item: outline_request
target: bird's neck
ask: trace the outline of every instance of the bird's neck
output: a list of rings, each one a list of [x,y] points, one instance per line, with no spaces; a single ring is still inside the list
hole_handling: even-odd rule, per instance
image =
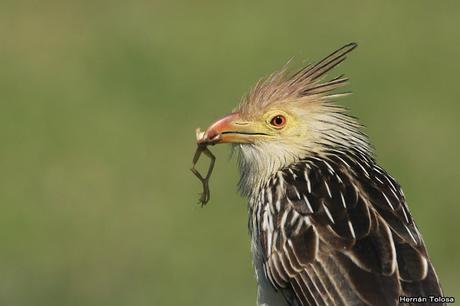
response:
[[[356,152],[361,152],[360,154],[372,156],[372,151],[367,138],[360,130],[360,126],[355,119],[347,115],[345,110],[329,105],[323,105],[323,109],[320,108],[314,112],[309,113],[311,121],[306,119],[302,122],[308,122],[302,129],[309,132],[299,136],[272,141],[260,142],[252,144],[239,144],[234,146],[234,150],[237,152],[241,177],[240,178],[239,187],[242,194],[249,197],[253,196],[276,172],[292,164],[313,156],[323,157],[330,150],[339,150],[346,154],[351,151]]]
[[[347,156],[352,159],[363,159],[367,162],[373,162],[373,158],[371,152],[367,151],[363,151],[361,147],[356,146],[350,147],[336,146],[338,147],[325,147],[318,152],[302,150],[295,151],[291,150],[288,152],[282,149],[285,147],[281,145],[275,149],[271,143],[268,148],[258,144],[259,145],[236,145],[234,148],[238,156],[238,161],[240,173],[239,189],[242,195],[251,198],[256,197],[260,191],[273,176],[279,171],[286,168],[295,163],[310,159],[319,160],[323,159],[328,160],[331,155],[343,156]]]
[[[252,197],[276,172],[300,160],[303,156],[300,155],[300,151],[297,153],[291,149],[289,152],[285,150],[285,146],[281,145],[277,146],[273,144],[259,144],[255,145],[249,144],[237,145],[234,148],[238,156],[238,161],[240,172],[239,191],[240,189],[241,194],[247,197]]]

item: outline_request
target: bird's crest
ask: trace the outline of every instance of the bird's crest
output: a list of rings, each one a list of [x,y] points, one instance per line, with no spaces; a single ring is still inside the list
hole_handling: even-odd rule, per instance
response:
[[[357,43],[349,43],[329,55],[315,64],[310,64],[290,76],[288,70],[289,62],[278,71],[259,81],[250,91],[248,95],[244,98],[236,110],[242,114],[248,116],[275,103],[279,103],[288,100],[295,100],[303,98],[321,98],[330,97],[330,92],[345,85],[349,79],[341,75],[328,81],[321,82],[326,73],[345,60],[348,53],[357,47]]]

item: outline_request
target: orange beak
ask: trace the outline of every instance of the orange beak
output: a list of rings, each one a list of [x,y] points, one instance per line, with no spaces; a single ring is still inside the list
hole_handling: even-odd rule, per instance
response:
[[[205,131],[197,141],[198,144],[210,144],[212,145],[222,143],[251,143],[255,140],[257,136],[268,135],[264,133],[259,133],[255,131],[251,128],[252,124],[249,122],[241,120],[240,114],[236,112],[237,113],[232,113],[218,120],[208,127]]]

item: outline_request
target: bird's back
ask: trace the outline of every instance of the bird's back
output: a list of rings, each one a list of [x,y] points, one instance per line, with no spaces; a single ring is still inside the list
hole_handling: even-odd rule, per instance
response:
[[[418,297],[441,296],[441,289],[421,236],[411,216],[401,189],[395,180],[376,164],[372,158],[362,152],[331,149],[323,155],[312,156],[282,169],[272,176],[252,197],[250,205],[250,225],[259,284],[264,292],[259,294],[260,298],[274,294],[279,297],[259,301],[261,305],[282,305],[279,296],[283,296],[286,305],[398,305],[401,297]]]

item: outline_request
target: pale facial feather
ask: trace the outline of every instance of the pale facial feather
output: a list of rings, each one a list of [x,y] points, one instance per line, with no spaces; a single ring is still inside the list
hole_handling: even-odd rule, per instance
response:
[[[238,156],[241,175],[240,184],[240,189],[243,194],[250,195],[252,190],[256,190],[266,181],[279,170],[293,163],[297,162],[314,154],[321,156],[327,148],[332,147],[342,150],[353,149],[370,153],[371,149],[366,136],[360,132],[361,125],[353,118],[348,116],[345,109],[332,103],[323,97],[315,100],[310,97],[296,100],[273,104],[265,110],[259,110],[258,116],[253,116],[252,121],[261,121],[259,126],[267,125],[266,129],[271,132],[270,136],[263,137],[250,144],[238,144],[233,146]],[[269,118],[278,112],[286,115],[286,126],[279,130],[271,131],[268,126],[267,113]]]

